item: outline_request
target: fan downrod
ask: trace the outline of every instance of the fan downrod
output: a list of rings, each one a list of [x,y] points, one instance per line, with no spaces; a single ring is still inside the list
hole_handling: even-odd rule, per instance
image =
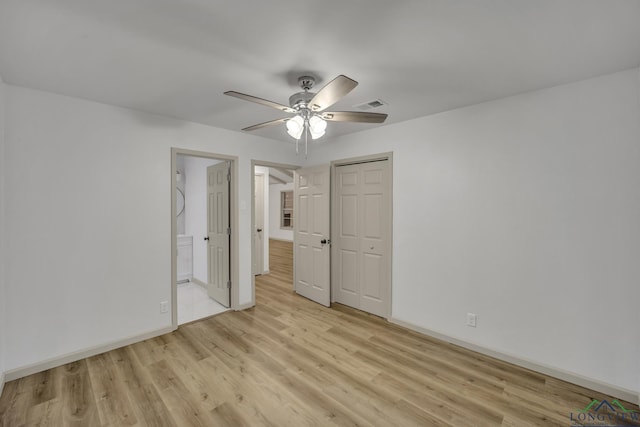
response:
[[[315,78],[311,76],[301,76],[298,78],[298,82],[300,86],[303,90],[308,91],[314,86],[315,82]]]

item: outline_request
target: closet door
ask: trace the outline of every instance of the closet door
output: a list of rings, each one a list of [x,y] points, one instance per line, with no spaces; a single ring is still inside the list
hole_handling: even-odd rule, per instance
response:
[[[389,317],[391,282],[391,181],[388,160],[378,161],[340,166],[336,167],[336,230],[334,243],[335,259],[334,277],[335,289],[335,301],[383,317]]]
[[[359,308],[359,289],[360,273],[359,269],[360,247],[359,237],[360,195],[360,171],[359,165],[336,166],[336,191],[337,229],[333,243],[335,254],[333,258],[335,260],[333,268],[335,289],[334,296],[335,301],[349,306]]]

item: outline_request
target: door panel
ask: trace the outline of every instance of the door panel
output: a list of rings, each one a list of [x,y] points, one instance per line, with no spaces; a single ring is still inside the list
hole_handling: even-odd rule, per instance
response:
[[[230,236],[228,232],[230,226],[229,211],[229,165],[227,161],[207,167],[207,183],[208,199],[207,214],[208,258],[209,262],[207,290],[210,297],[226,307],[230,307],[230,290],[229,286],[230,276]]]
[[[381,194],[364,194],[363,198],[364,206],[363,211],[364,219],[363,226],[364,224],[363,237],[371,239],[381,239],[383,234],[381,216],[385,213],[382,211],[383,207],[382,200],[383,198]]]
[[[328,229],[328,225],[329,211],[324,215],[323,210],[328,209],[328,194],[313,194],[312,199],[312,207],[313,215],[310,216],[313,218],[313,235],[321,238],[329,238],[327,233]]]
[[[322,165],[313,167],[297,169],[294,173],[294,288],[297,293],[326,306],[330,306],[330,249],[328,244],[321,242],[330,238],[329,221],[330,208],[329,201],[330,190],[329,185],[330,170],[329,165]]]
[[[308,219],[309,206],[308,205],[309,197],[305,194],[298,196],[298,208],[299,215],[296,216],[298,223],[298,232],[307,234],[309,231],[309,217]],[[296,209],[294,205],[294,214],[295,216]],[[294,227],[295,230],[295,224]]]
[[[358,252],[356,251],[342,249],[339,253],[338,261],[336,267],[338,270],[339,278],[337,286],[337,293],[339,296],[334,299],[343,304],[355,307],[359,307],[359,293],[357,288],[358,280],[358,273],[357,264]]]
[[[311,251],[313,259],[313,270],[312,287],[317,291],[322,292],[327,288],[325,284],[328,283],[327,276],[325,269],[325,264],[326,252],[323,248],[319,247],[313,247]]]
[[[390,194],[391,190],[388,160],[341,166],[336,167],[336,234],[337,271],[335,275],[335,301],[384,317],[389,316],[391,274],[390,251],[391,222],[390,213]]]
[[[356,295],[356,285],[358,276],[357,273],[357,263],[358,253],[355,251],[342,249],[340,252],[339,261],[341,280],[340,282],[341,286],[341,291],[347,292],[353,295]]]
[[[357,194],[351,194],[349,195],[342,195],[340,202],[340,213],[341,223],[339,228],[341,238],[357,238],[357,216],[358,212],[357,207]]]
[[[381,264],[382,262],[381,255],[369,253],[364,253],[362,257],[363,265],[362,297],[372,299],[379,301],[382,299],[383,295],[380,284],[380,280],[376,278],[379,277],[382,272]]]

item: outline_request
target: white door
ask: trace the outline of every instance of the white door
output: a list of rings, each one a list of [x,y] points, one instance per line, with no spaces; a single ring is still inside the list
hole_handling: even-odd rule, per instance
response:
[[[230,171],[228,161],[207,167],[207,219],[208,259],[208,295],[213,299],[226,307],[230,307],[230,234],[229,203]]]
[[[384,317],[388,317],[391,293],[391,196],[391,180],[388,160],[370,162],[336,167],[335,182],[336,196],[336,223],[334,247],[334,301]]]
[[[322,165],[313,167],[297,169],[294,173],[294,287],[296,293],[328,307],[330,303],[330,228],[330,165]]]
[[[254,217],[253,244],[253,274],[258,275],[263,274],[264,270],[264,186],[265,175],[261,174],[255,174],[254,179],[254,198],[255,202]]]

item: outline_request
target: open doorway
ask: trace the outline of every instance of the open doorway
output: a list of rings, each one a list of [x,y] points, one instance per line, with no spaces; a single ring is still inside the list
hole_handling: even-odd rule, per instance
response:
[[[293,265],[293,172],[297,166],[266,162],[252,161],[253,179],[252,183],[253,189],[252,220],[253,228],[252,232],[253,242],[252,258],[253,272],[253,293],[255,302],[255,286],[256,280],[272,283],[276,281],[282,286],[293,289],[292,269]]]
[[[237,262],[235,253],[237,246],[237,224],[234,206],[235,194],[235,158],[208,153],[172,149],[172,319],[174,327],[186,323],[223,312],[234,306],[238,290],[233,288],[233,283],[237,283]]]

